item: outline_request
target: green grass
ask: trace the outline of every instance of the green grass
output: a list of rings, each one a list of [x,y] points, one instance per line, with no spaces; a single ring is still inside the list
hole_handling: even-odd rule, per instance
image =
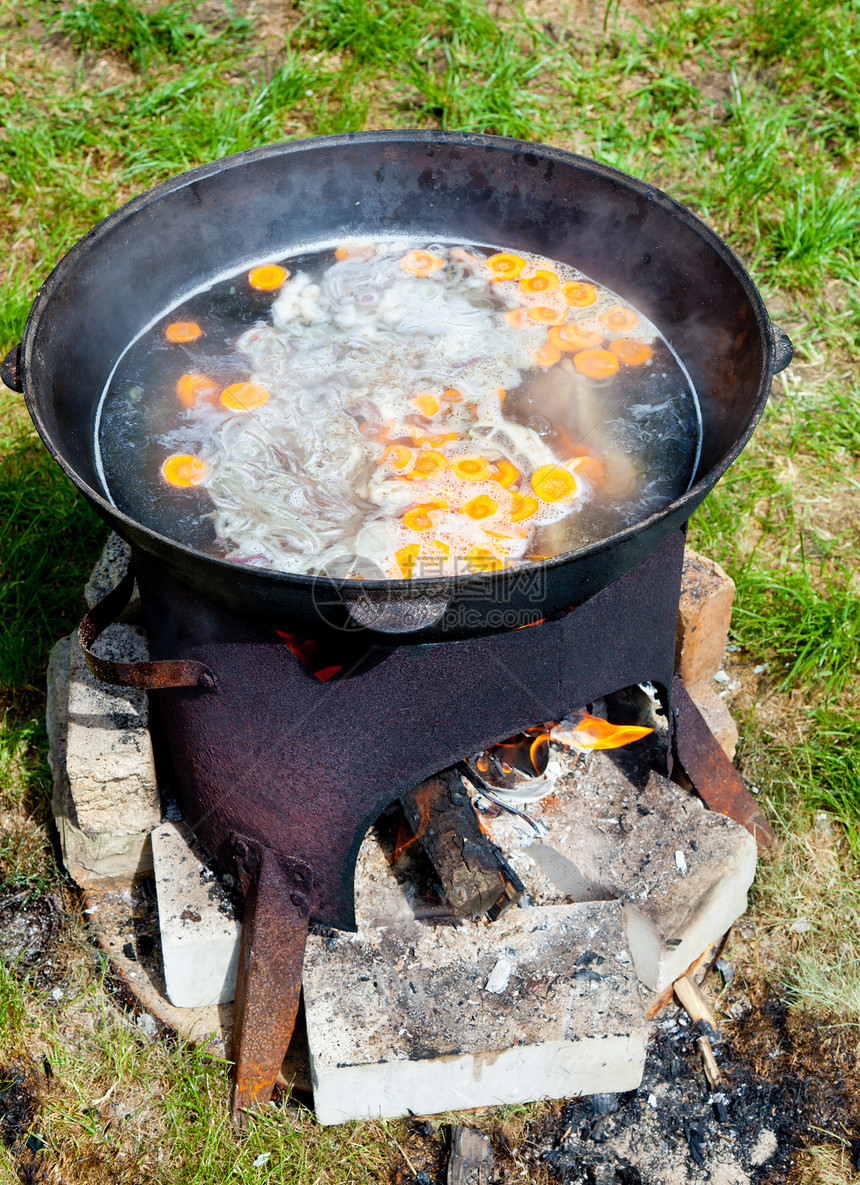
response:
[[[123,57],[139,70],[145,70],[154,62],[188,62],[245,36],[251,23],[245,18],[230,17],[221,29],[215,29],[191,18],[195,7],[181,0],[171,0],[154,9],[145,8],[131,0],[85,0],[51,18],[49,25],[66,35],[77,50],[95,52],[111,51]]]
[[[38,441],[32,429],[24,428],[16,415],[0,438],[0,571],[4,576],[0,588],[0,695],[13,704],[17,694],[33,691],[44,669],[47,650],[54,640],[74,627],[85,608],[80,590],[107,530],[99,519],[92,513]]]
[[[860,658],[860,598],[852,589],[846,573],[814,580],[808,567],[779,572],[751,567],[739,573],[738,605],[733,616],[733,633],[755,656],[770,656],[781,666],[784,686],[824,684],[832,696],[838,696],[856,675]]]

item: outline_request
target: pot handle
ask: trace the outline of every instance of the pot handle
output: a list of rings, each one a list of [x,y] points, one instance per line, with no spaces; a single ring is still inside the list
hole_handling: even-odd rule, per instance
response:
[[[794,352],[792,343],[786,332],[778,325],[771,321],[770,330],[773,352],[772,374],[776,374],[784,370],[791,363]]]
[[[204,690],[215,690],[217,686],[213,673],[204,664],[191,660],[168,660],[133,663],[121,662],[96,656],[90,648],[102,632],[114,622],[131,597],[135,580],[134,561],[130,561],[127,571],[117,586],[96,604],[84,618],[78,629],[78,638],[89,669],[96,677],[109,684],[151,690],[181,687],[198,687]]]
[[[0,364],[0,378],[7,388],[18,393],[23,393],[23,385],[21,377],[21,345],[17,344],[7,353]]]

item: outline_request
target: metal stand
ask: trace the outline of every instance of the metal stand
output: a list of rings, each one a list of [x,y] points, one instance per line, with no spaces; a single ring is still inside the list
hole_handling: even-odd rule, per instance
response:
[[[294,1029],[302,985],[302,972],[311,902],[312,872],[302,861],[285,857],[243,836],[234,836],[236,865],[245,899],[233,1017],[232,1052],[234,1075],[232,1102],[233,1116],[242,1123],[248,1110],[269,1101]]]
[[[234,1113],[239,1119],[270,1098],[296,1022],[308,921],[354,930],[354,869],[365,831],[388,805],[434,774],[538,722],[552,720],[619,689],[647,681],[654,683],[669,722],[669,767],[674,757],[706,804],[745,825],[763,846],[774,834],[672,669],[685,537],[679,530],[638,566],[559,619],[484,637],[429,645],[368,646],[355,661],[357,638],[345,639],[343,669],[324,684],[303,667],[271,625],[252,622],[200,597],[173,578],[153,556],[136,555],[138,579],[147,620],[152,663],[126,666],[91,657],[102,679],[157,689],[155,701],[172,769],[169,776],[187,822],[224,870],[237,866],[245,902],[233,1027]],[[131,589],[130,577],[82,623],[82,644],[89,647]]]

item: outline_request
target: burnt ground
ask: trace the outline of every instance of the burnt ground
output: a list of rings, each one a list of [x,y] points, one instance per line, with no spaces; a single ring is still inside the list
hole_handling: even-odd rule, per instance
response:
[[[43,895],[28,887],[5,886],[0,889],[0,959],[20,977],[25,977],[36,991],[43,991],[54,986],[62,974],[62,959],[57,948],[62,939],[64,907],[60,896],[52,891]],[[55,962],[59,955],[60,963]]]
[[[525,1181],[541,1185],[677,1185],[709,1181],[716,1185],[811,1185],[851,1180],[851,1163],[860,1164],[860,1066],[856,1025],[793,1008],[783,992],[761,978],[765,969],[745,962],[743,943],[737,949],[737,971],[721,963],[729,985],[720,993],[721,978],[713,972],[706,986],[727,1039],[715,1048],[724,1081],[716,1092],[708,1088],[696,1042],[698,1034],[683,1012],[670,1007],[658,1018],[649,1048],[644,1079],[638,1090],[624,1094],[465,1114],[459,1120],[487,1133],[492,1139],[499,1185]],[[9,887],[0,896],[0,955],[17,979],[25,979],[36,997],[51,997],[79,945],[70,901],[60,889],[42,895]],[[40,1136],[40,1096],[50,1108],[50,1069],[24,1039],[22,1053],[0,1067],[0,1138],[12,1156],[17,1177],[22,1182],[48,1181],[52,1156]],[[391,1181],[401,1185],[442,1185],[446,1180],[447,1124],[438,1120],[391,1124]],[[837,1150],[848,1173],[836,1177],[819,1175],[805,1151],[822,1145]]]
[[[658,1019],[649,1047],[643,1082],[635,1092],[564,1101],[524,1120],[478,1112],[460,1119],[491,1136],[496,1160],[496,1181],[504,1185],[525,1181],[549,1185],[682,1185],[706,1181],[716,1185],[808,1185],[853,1180],[860,1165],[860,1067],[856,1028],[841,1020],[792,1011],[787,1000],[767,984],[747,985],[723,996],[721,1013],[735,1016],[724,1024],[725,1041],[714,1050],[724,1079],[716,1091],[709,1088],[696,1043],[698,1033],[684,1013],[671,1008]],[[406,1150],[414,1172],[401,1163],[393,1170],[397,1185],[444,1185],[446,1153],[445,1129],[418,1120],[412,1124]],[[836,1150],[847,1171],[845,1176],[821,1176],[806,1151],[823,1146]]]
[[[563,1113],[563,1135],[544,1156],[551,1180],[569,1185],[664,1185],[711,1180],[717,1185],[739,1185],[744,1181],[778,1183],[807,1181],[799,1154],[805,1148],[822,1143],[828,1130],[849,1141],[860,1120],[860,1085],[853,1046],[840,1043],[841,1027],[792,1022],[785,1002],[769,992],[762,1003],[750,1007],[733,1027],[732,1039],[716,1052],[725,1079],[718,1090],[710,1090],[704,1077],[694,1031],[683,1017],[662,1020],[651,1042],[642,1087],[620,1097],[598,1096],[569,1104]]]
[[[43,1139],[32,1130],[40,1106],[31,1071],[23,1065],[0,1066],[0,1140],[16,1159],[17,1179],[25,1185],[31,1185],[46,1180],[38,1155],[46,1145]]]

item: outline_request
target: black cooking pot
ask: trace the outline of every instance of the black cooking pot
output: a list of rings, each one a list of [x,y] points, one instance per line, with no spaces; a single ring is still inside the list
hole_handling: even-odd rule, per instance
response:
[[[219,600],[230,610],[313,635],[329,625],[405,635],[403,641],[449,640],[502,628],[579,605],[654,551],[692,513],[741,451],[762,413],[773,375],[791,361],[791,342],[770,322],[759,293],[738,260],[716,234],[672,198],[614,169],[554,148],[492,137],[436,132],[397,131],[310,139],[249,151],[193,170],[138,197],[94,228],[62,259],[43,285],[30,312],[22,345],[3,363],[6,381],[24,391],[30,413],[50,452],[91,503],[122,537],[203,596]],[[660,328],[688,369],[699,394],[704,421],[700,464],[690,489],[664,509],[600,542],[524,569],[456,578],[353,582],[270,572],[214,558],[164,537],[116,509],[103,494],[94,464],[94,418],[100,395],[120,354],[141,329],[211,277],[245,267],[251,262],[330,245],[351,237],[396,235],[424,241],[440,239],[493,243],[571,263],[639,308]]]

